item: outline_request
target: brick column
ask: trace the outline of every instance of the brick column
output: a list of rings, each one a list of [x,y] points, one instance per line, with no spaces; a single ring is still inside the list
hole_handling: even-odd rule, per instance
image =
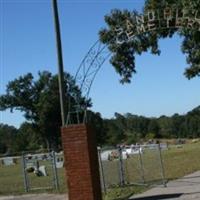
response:
[[[64,153],[65,161],[65,168],[67,179],[68,186],[69,200],[102,200],[101,191],[99,171],[97,151],[96,143],[95,138],[95,134],[89,126],[85,124],[79,124],[77,125],[71,125],[62,128],[62,141]]]

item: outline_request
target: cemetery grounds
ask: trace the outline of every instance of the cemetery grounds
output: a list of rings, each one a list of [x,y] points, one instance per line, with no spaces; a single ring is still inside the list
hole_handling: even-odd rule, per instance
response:
[[[194,143],[189,143],[182,145],[170,145],[168,150],[162,151],[162,154],[165,172],[165,176],[166,180],[172,180],[178,178],[196,171],[200,170],[200,160],[199,156],[200,152],[200,142]],[[25,194],[22,169],[21,164],[21,159],[19,158],[14,165],[7,166],[0,164],[0,196]],[[147,189],[148,187],[141,186],[129,185],[125,187],[119,187],[117,184],[107,190],[107,194],[105,196],[106,200],[117,198],[124,198],[133,194],[138,193]],[[145,177],[145,181],[149,181],[153,180],[157,182],[160,177],[158,171],[158,170],[152,162],[153,156],[148,152],[144,154],[144,161],[146,166]],[[135,160],[137,156],[133,156],[125,160],[126,180],[128,182],[134,181],[139,179],[139,174],[137,174],[135,164]],[[59,190],[51,189],[46,189],[32,190],[31,193],[66,193],[65,177],[64,168],[59,168],[58,170]],[[41,188],[48,186],[52,184],[52,176],[37,177],[34,173],[30,174],[31,183],[34,187]],[[109,175],[109,181],[115,182],[117,170],[116,161],[104,161],[106,166],[110,166],[105,168],[105,174]],[[51,170],[46,161],[41,161],[41,165],[46,165],[47,173]]]

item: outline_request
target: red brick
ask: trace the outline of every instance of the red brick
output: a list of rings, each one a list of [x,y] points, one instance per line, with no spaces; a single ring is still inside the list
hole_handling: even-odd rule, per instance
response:
[[[77,125],[72,125],[62,128],[62,141],[64,153],[65,161],[65,167],[68,185],[69,196],[69,200],[102,200],[100,181],[98,161],[96,143],[95,138],[95,134],[89,126],[85,124],[81,124]]]

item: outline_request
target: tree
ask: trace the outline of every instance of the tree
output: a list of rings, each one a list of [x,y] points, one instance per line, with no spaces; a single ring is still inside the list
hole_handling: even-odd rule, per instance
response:
[[[155,138],[160,138],[161,137],[159,133],[160,129],[159,125],[156,119],[152,118],[150,121],[149,125],[148,126],[148,133],[154,134]]]
[[[184,27],[180,30],[177,28],[160,29],[144,32],[140,34],[136,34],[131,40],[127,40],[127,35],[132,33],[136,33],[137,31],[136,19],[135,16],[140,14],[137,11],[121,10],[116,9],[111,11],[111,13],[105,16],[105,21],[108,27],[103,29],[99,32],[101,42],[107,45],[112,54],[110,62],[114,67],[116,71],[121,77],[121,83],[131,82],[130,81],[133,73],[136,73],[135,59],[135,55],[139,54],[139,55],[146,51],[150,50],[152,54],[160,55],[160,51],[158,47],[158,42],[160,38],[172,37],[176,33],[183,37],[184,39],[182,43],[182,52],[186,54],[189,67],[187,67],[184,74],[189,79],[190,79],[196,76],[200,76],[200,24],[199,17],[200,15],[199,10],[200,4],[200,0],[190,0],[192,1],[184,0],[146,0],[144,8],[144,14],[149,10],[156,10],[161,17],[164,8],[170,7],[175,10],[172,11],[176,13],[176,7],[179,11],[184,9],[184,13],[180,13],[185,16],[183,20]],[[116,41],[118,41],[119,31],[121,39],[127,41],[120,44]],[[190,18],[190,16],[198,20],[195,21]],[[126,35],[122,30],[126,29]],[[168,23],[173,23],[173,20],[169,19],[172,20]],[[161,21],[161,27],[164,22]]]
[[[9,154],[14,152],[13,147],[14,141],[16,137],[17,131],[17,129],[15,127],[7,125],[8,124],[0,124],[0,153],[3,154]]]
[[[37,135],[37,133],[33,127],[34,126],[30,123],[25,122],[21,124],[20,128],[19,128],[17,133],[15,139],[13,146],[14,153],[15,152],[30,151],[36,150],[40,149],[40,145],[43,143],[41,141],[42,139],[38,133]]]
[[[106,133],[106,143],[108,144],[115,145],[123,142],[126,136],[125,135],[126,125],[126,121],[124,116],[118,113],[115,113],[115,119],[105,119],[104,122],[104,126]]]
[[[160,131],[159,131],[161,136],[163,137],[161,138],[168,138],[173,137],[173,132],[172,128],[173,130],[172,126],[173,127],[172,125],[173,121],[172,123],[172,118],[170,117],[164,116],[164,115],[162,116],[157,119],[160,129]]]
[[[7,86],[6,94],[0,96],[0,110],[10,109],[12,113],[13,109],[22,111],[27,122],[31,123],[34,130],[42,140],[43,144],[46,148],[58,149],[61,143],[60,140],[60,132],[61,120],[59,100],[58,75],[53,75],[47,71],[42,71],[44,72],[39,72],[37,81],[34,79],[33,74],[29,73],[14,80],[9,82]],[[67,102],[71,104],[72,107],[78,103],[90,106],[90,100],[86,100],[81,96],[81,92],[75,84],[74,80],[69,74],[65,73],[64,76],[64,93],[69,95],[67,98],[65,95],[65,99],[70,98]],[[67,110],[69,105],[65,103],[65,109]],[[77,98],[79,100],[77,103]]]
[[[94,130],[96,137],[97,143],[98,145],[102,145],[105,144],[106,140],[106,133],[104,125],[104,122],[102,118],[100,113],[96,113],[90,110],[90,111],[87,112],[87,118],[90,123],[91,125],[92,123],[92,129]]]
[[[200,137],[200,105],[191,111],[184,115],[175,114],[171,117],[163,116],[156,118],[149,118],[141,116],[134,115],[130,113],[124,115],[118,114],[120,113],[115,113],[115,118],[109,119],[104,119],[103,123],[104,127],[104,144],[109,144],[114,145],[122,143],[130,144],[138,142],[145,140],[157,138],[195,138]]]
[[[185,119],[187,126],[187,132],[189,137],[193,138],[200,137],[200,106],[197,107],[191,111],[186,115],[186,119]]]

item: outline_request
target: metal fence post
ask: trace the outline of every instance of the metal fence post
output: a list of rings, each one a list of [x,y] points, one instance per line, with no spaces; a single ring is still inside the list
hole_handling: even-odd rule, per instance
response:
[[[165,174],[163,161],[162,156],[160,144],[159,142],[158,146],[159,156],[161,169],[161,173],[163,185],[165,187],[167,187],[166,183]]]
[[[120,186],[124,186],[125,184],[124,168],[123,162],[122,147],[119,147],[118,151],[119,153],[119,170],[120,182]]]
[[[99,161],[100,175],[101,182],[102,188],[104,193],[106,194],[106,188],[105,177],[104,172],[103,165],[101,157],[101,149],[102,148],[98,147],[98,155]]]
[[[51,152],[52,157],[52,161],[53,175],[53,184],[55,189],[58,190],[59,188],[58,176],[57,172],[56,161],[56,156],[54,151]]]
[[[141,153],[141,147],[139,144],[139,156],[140,164],[140,168],[141,172],[140,170],[141,174],[141,175],[143,183],[145,183],[144,169],[144,166]]]
[[[22,155],[22,162],[21,160],[22,165],[23,175],[24,180],[24,184],[25,192],[28,192],[29,191],[29,187],[27,174],[26,169],[26,163],[24,153]]]

